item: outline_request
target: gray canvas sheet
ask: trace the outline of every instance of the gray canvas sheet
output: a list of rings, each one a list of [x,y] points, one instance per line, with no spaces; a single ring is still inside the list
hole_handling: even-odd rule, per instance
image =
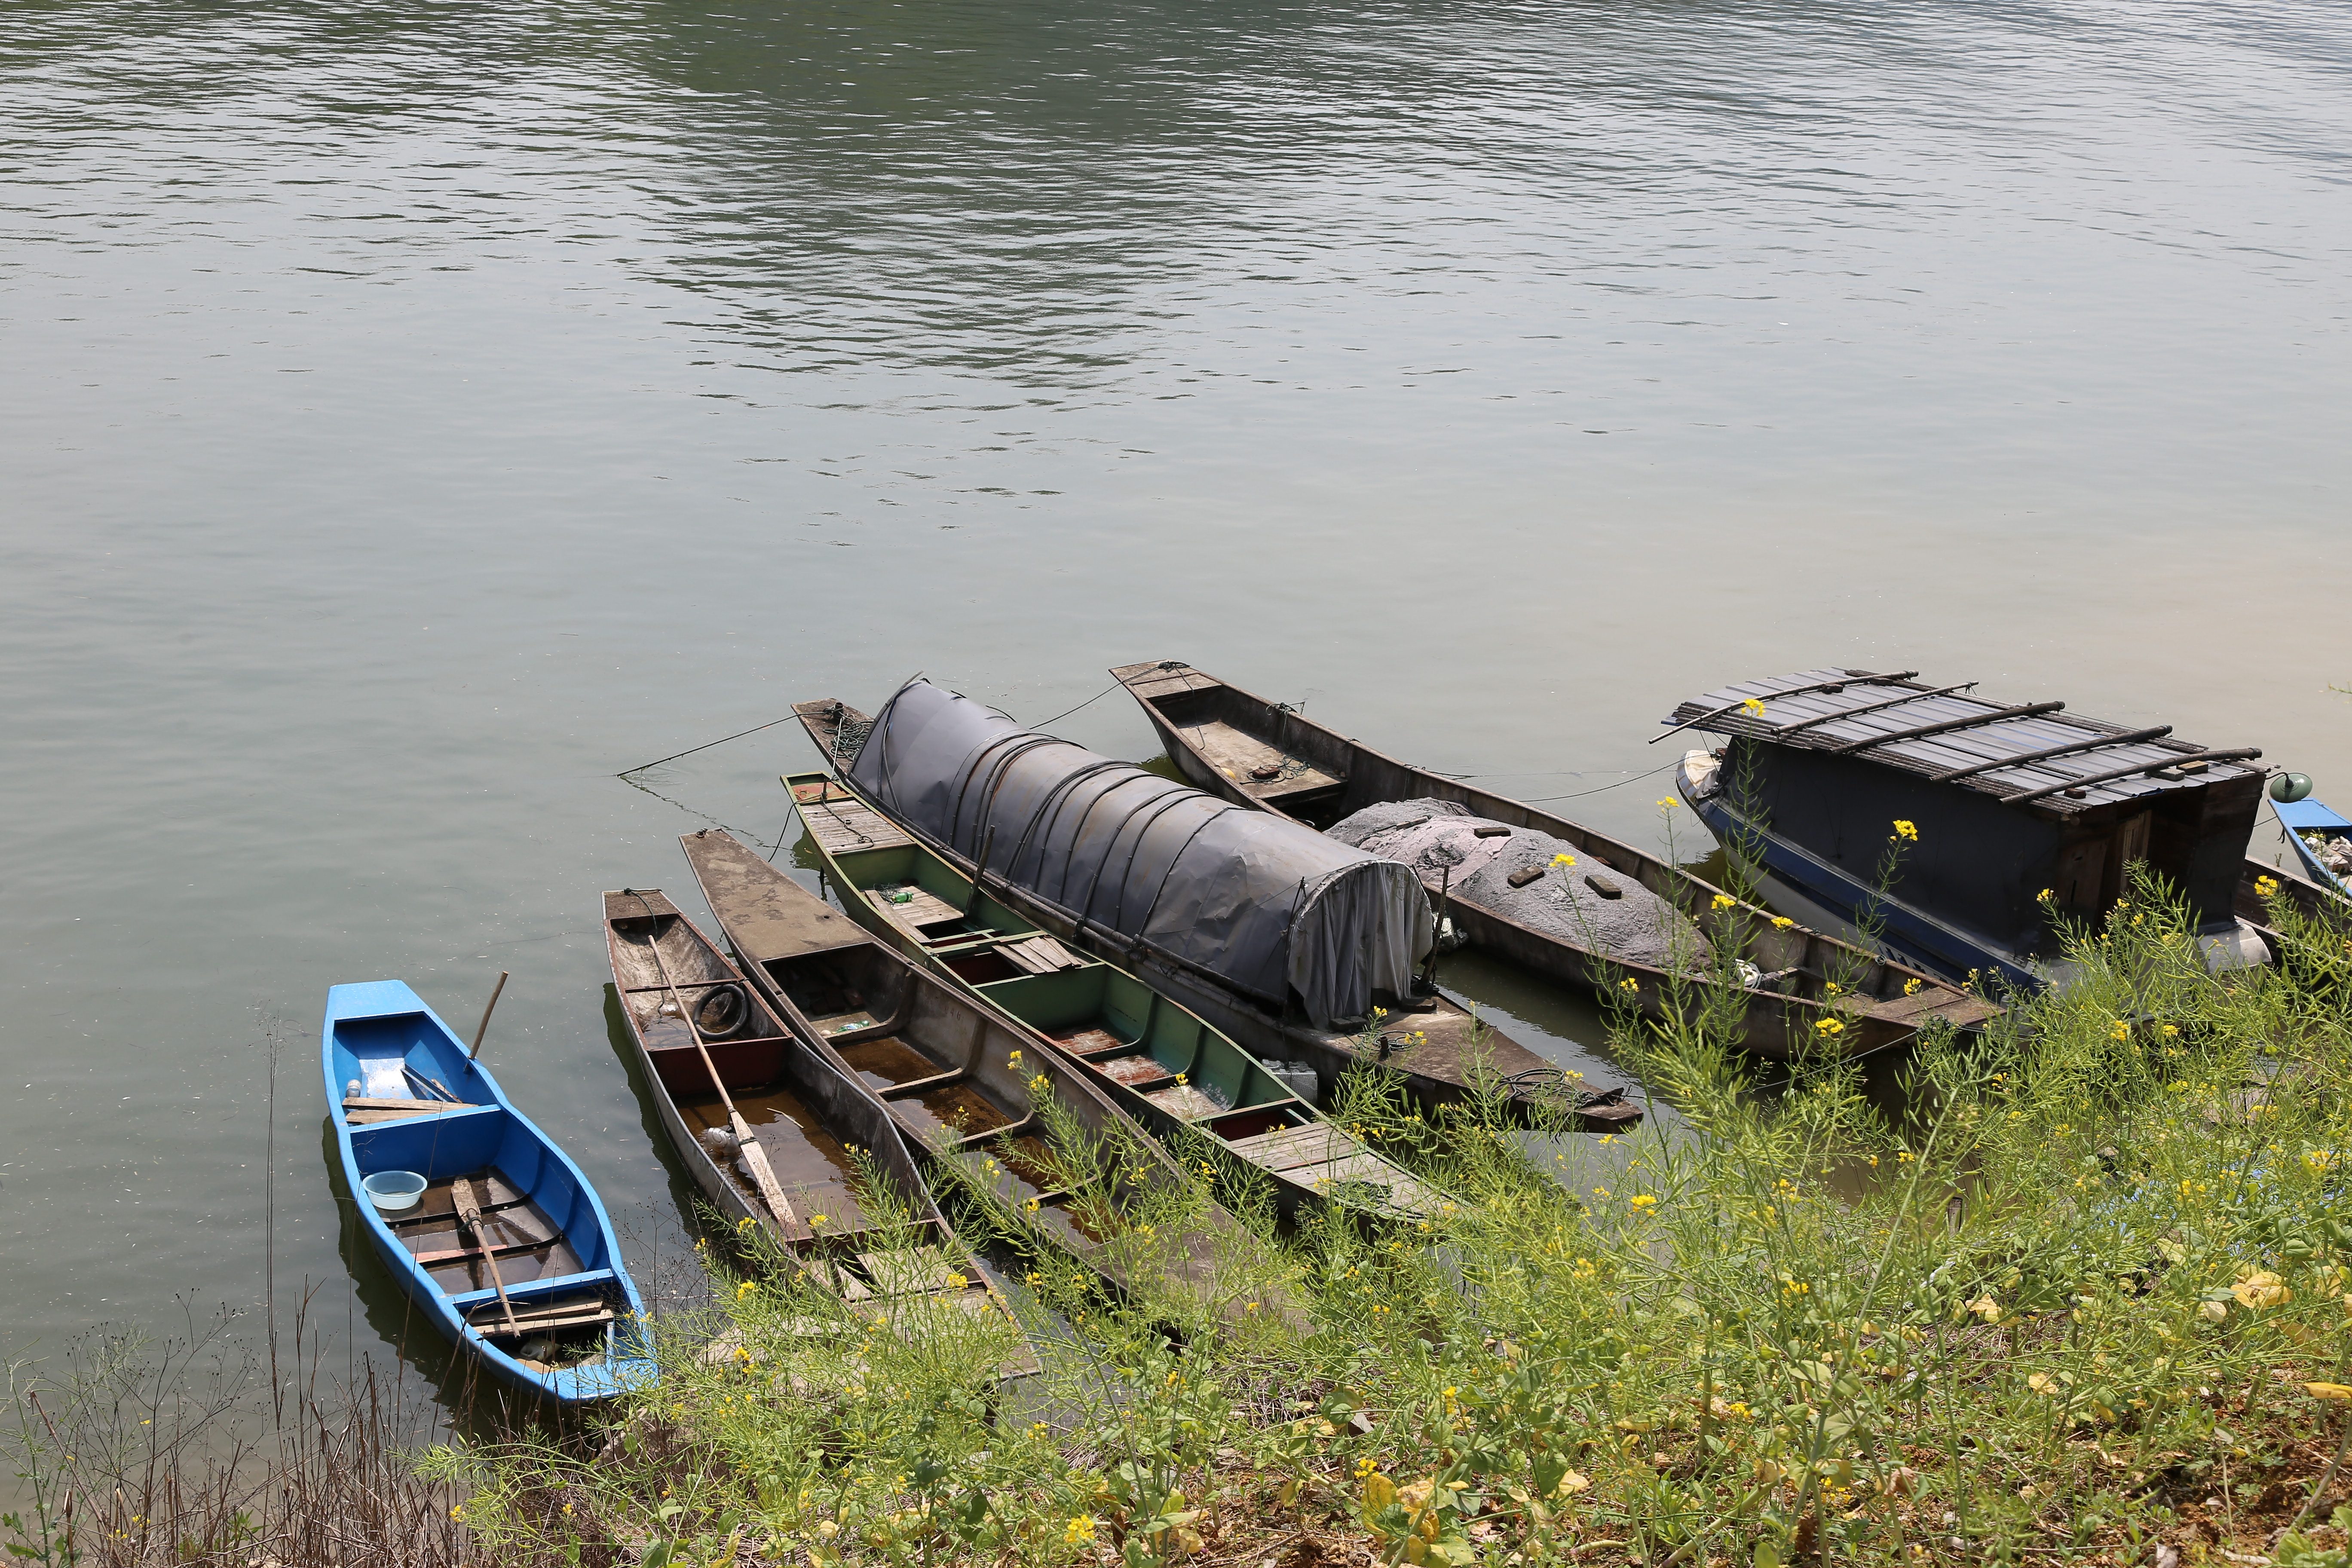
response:
[[[1477,816],[1457,803],[1424,798],[1369,806],[1334,825],[1328,834],[1342,842],[1409,866],[1433,881],[1450,867],[1449,897],[1506,916],[1533,929],[1572,941],[1605,957],[1667,969],[1707,966],[1713,960],[1707,941],[1684,915],[1629,876],[1606,869],[1581,857],[1574,867],[1556,867],[1554,857],[1577,855],[1574,847],[1552,836]],[[1521,888],[1509,885],[1513,873],[1538,868],[1544,874]],[[1478,837],[1481,828],[1506,830],[1497,836]]]
[[[1375,990],[1409,995],[1414,971],[1434,937],[1428,899],[1409,868],[1276,817],[1032,731],[981,704],[917,679],[901,689],[879,712],[848,771],[852,783],[901,819],[973,860],[986,849],[986,868],[1068,912],[1129,936],[1138,936],[1222,978],[1233,988],[1276,1009],[1294,989],[1318,1028],[1366,1016]]]

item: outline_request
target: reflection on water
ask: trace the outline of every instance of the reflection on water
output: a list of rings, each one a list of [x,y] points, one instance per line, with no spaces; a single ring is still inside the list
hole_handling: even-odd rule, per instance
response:
[[[164,1323],[171,1291],[248,1301],[260,1270],[268,1068],[257,1002],[304,1040],[328,984],[397,974],[461,1024],[512,970],[485,1053],[520,1107],[581,1162],[643,1262],[689,1254],[695,1201],[609,1036],[599,891],[688,880],[673,837],[713,819],[776,841],[778,771],[814,760],[790,724],[677,759],[632,789],[612,775],[836,694],[868,709],[916,668],[1111,756],[1155,749],[1106,666],[1186,658],[1415,762],[1545,798],[1616,837],[1657,843],[1657,716],[1726,679],[1833,659],[2047,689],[2080,709],[2250,745],[2320,779],[2352,779],[2352,738],[2325,687],[2352,668],[2333,573],[2347,458],[2352,20],[2338,7],[1431,4],[820,8],[152,5],[42,0],[14,8],[0,71],[0,668],[6,668],[0,948],[14,959],[0,1127],[0,1257],[9,1351],[109,1318]],[[404,1321],[343,1245],[342,1210],[288,1136],[274,1204],[282,1310],[310,1280],[359,1351],[394,1352]],[[1622,1078],[1587,1005],[1459,954],[1442,974],[1522,1041],[1602,1082]],[[278,1086],[284,1131],[320,1110],[301,1046]],[[2294,627],[2305,662],[2243,658],[2246,627]]]

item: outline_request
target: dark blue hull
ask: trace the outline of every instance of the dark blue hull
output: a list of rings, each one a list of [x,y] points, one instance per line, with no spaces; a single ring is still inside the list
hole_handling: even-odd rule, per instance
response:
[[[1720,843],[1740,845],[1761,858],[1767,876],[1825,916],[1835,934],[1885,949],[1896,959],[1955,983],[2038,991],[2052,978],[2033,967],[2033,958],[1995,946],[1990,941],[1927,915],[1891,896],[1881,896],[1865,884],[1771,833],[1753,827],[1727,806],[1720,796],[1696,796],[1678,772],[1677,785],[1684,797]]]

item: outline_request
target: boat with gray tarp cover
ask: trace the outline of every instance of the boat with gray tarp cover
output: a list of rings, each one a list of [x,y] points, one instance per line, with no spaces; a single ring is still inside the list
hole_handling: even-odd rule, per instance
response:
[[[1557,1068],[1418,982],[1436,930],[1427,897],[1411,869],[1265,814],[1239,808],[1192,787],[1023,727],[1003,714],[919,679],[907,683],[872,720],[834,700],[800,703],[795,711],[862,805],[924,843],[1047,931],[1126,966],[1264,1057],[1304,1058],[1330,1080],[1359,1060],[1355,1035],[1378,1035],[1377,1053],[1425,1108],[1465,1098],[1476,1076],[1490,1077],[1526,1114],[1551,1105],[1594,1124],[1626,1121],[1638,1112],[1616,1095],[1587,1095]]]

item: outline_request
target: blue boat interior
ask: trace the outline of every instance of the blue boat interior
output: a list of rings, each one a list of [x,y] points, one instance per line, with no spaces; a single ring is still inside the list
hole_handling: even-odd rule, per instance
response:
[[[636,1353],[615,1337],[637,1309],[593,1192],[535,1128],[506,1105],[489,1076],[467,1060],[458,1041],[403,985],[383,1002],[406,1001],[410,1010],[329,1019],[329,1079],[342,1093],[336,1118],[348,1133],[353,1194],[387,1253],[408,1259],[460,1324],[479,1331],[492,1355],[562,1396],[594,1397]],[[379,1211],[357,1192],[360,1180],[387,1170],[414,1172],[427,1181],[419,1201],[404,1210]],[[330,1006],[358,1012],[368,998],[338,995]],[[460,1220],[461,1206],[478,1210],[478,1226]]]
[[[2273,800],[2270,804],[2278,823],[2285,829],[2305,868],[2325,886],[2331,883],[2337,888],[2352,893],[2352,880],[2331,866],[2326,857],[2333,841],[2352,835],[2352,822],[2315,798],[2291,802]]]

